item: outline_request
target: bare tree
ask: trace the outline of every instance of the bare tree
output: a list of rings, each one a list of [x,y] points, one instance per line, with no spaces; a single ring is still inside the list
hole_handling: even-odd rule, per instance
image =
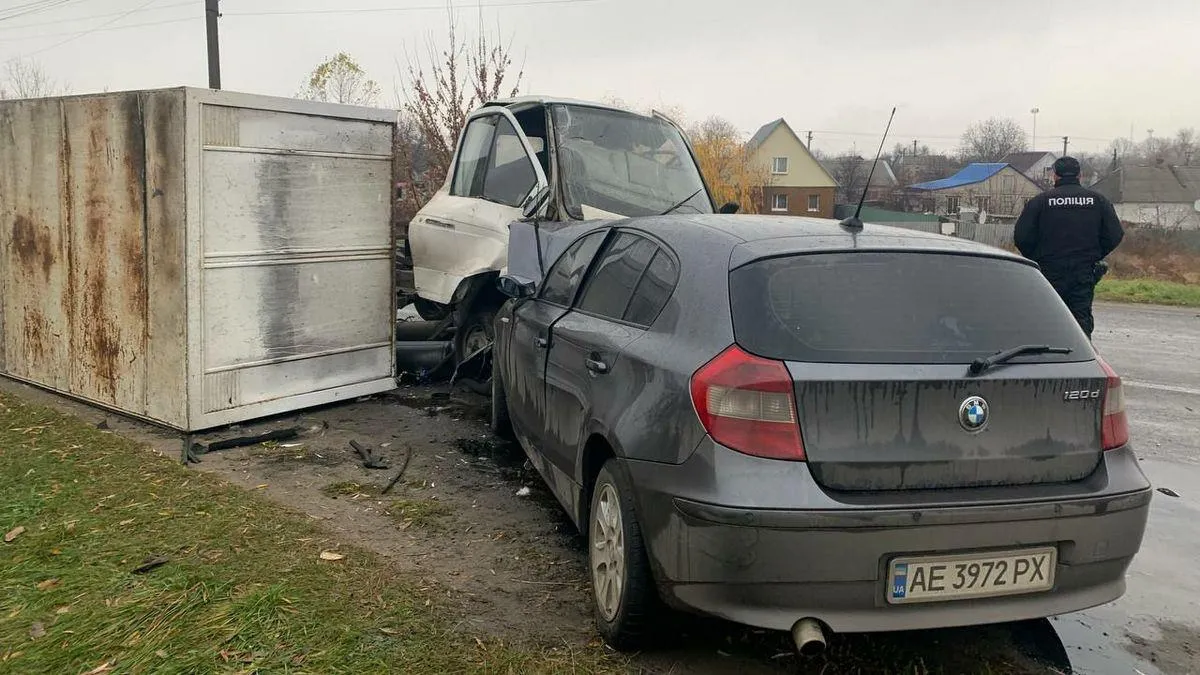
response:
[[[398,68],[401,76],[400,105],[404,116],[414,127],[419,146],[425,154],[425,168],[419,175],[414,165],[409,166],[407,173],[413,188],[408,197],[418,209],[441,186],[450,167],[456,142],[470,112],[485,102],[506,96],[517,96],[523,76],[523,70],[512,73],[513,64],[511,42],[503,43],[498,36],[485,33],[481,27],[474,39],[464,40],[460,36],[450,7],[447,43],[440,47],[431,37],[426,40],[423,54],[406,54],[406,65]]]
[[[0,99],[9,98],[37,98],[54,96],[66,93],[66,87],[55,81],[40,64],[33,60],[21,59],[14,59],[7,62],[4,67],[3,76],[0,80]]]
[[[365,71],[354,59],[344,52],[340,52],[319,65],[313,70],[306,83],[298,93],[296,97],[310,100],[355,105],[372,106],[377,104],[380,93],[380,89],[377,83],[368,77]]]
[[[857,203],[867,185],[868,178],[871,168],[871,162],[854,153],[849,153],[825,161],[824,164],[838,184],[837,193],[837,203],[842,204]]]
[[[983,162],[995,162],[1012,152],[1026,150],[1026,133],[1018,122],[1010,118],[990,118],[984,121],[973,124],[962,134],[960,153],[964,161]]]

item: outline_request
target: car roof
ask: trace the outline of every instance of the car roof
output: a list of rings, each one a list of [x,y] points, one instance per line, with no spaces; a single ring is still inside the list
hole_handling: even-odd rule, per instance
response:
[[[642,217],[603,224],[607,226],[639,228],[668,241],[675,240],[685,241],[697,227],[725,239],[731,249],[730,268],[735,268],[753,260],[785,254],[865,250],[888,250],[996,257],[1032,264],[1024,258],[1004,250],[972,241],[926,232],[866,223],[858,232],[844,227],[837,220],[787,216],[703,214]]]
[[[553,105],[558,104],[590,107],[620,112],[641,117],[651,117],[651,116],[614,105],[585,100],[541,95],[528,95],[518,97],[492,100],[485,103],[484,106],[524,107],[534,105]]]

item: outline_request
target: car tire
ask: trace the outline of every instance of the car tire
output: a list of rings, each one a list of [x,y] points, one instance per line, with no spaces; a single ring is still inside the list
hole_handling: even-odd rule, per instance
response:
[[[514,436],[505,388],[498,369],[493,365],[491,384],[491,403],[490,426],[495,435],[505,440],[513,440]]]
[[[454,346],[456,363],[460,363],[482,346],[494,339],[495,309],[471,310],[455,327]]]
[[[440,321],[446,318],[450,313],[450,307],[418,297],[413,300],[414,309],[423,320],[428,321]]]
[[[600,471],[593,488],[588,518],[588,568],[592,583],[596,627],[606,643],[615,649],[623,651],[638,649],[646,644],[659,611],[659,600],[644,541],[633,504],[632,484],[623,466],[615,458],[607,461]]]

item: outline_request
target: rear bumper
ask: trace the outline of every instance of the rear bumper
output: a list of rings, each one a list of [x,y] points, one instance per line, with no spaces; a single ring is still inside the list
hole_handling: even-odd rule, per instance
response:
[[[956,505],[875,507],[836,504],[814,483],[791,485],[798,502],[830,501],[824,508],[767,509],[719,505],[678,492],[679,483],[663,477],[663,468],[630,466],[639,494],[639,513],[662,595],[672,605],[758,627],[787,630],[800,618],[818,618],[835,631],[858,632],[919,629],[1022,620],[1072,612],[1115,600],[1125,592],[1124,573],[1140,546],[1151,497],[1150,487],[1129,450],[1108,453],[1102,465],[1106,486],[1099,494],[1066,498]],[[1059,552],[1054,588],[1047,592],[1007,597],[889,606],[885,596],[887,563],[896,556],[1028,548],[1053,544]],[[785,473],[796,473],[803,465],[792,464]],[[711,452],[731,452],[717,446]],[[771,490],[769,478],[761,488]]]

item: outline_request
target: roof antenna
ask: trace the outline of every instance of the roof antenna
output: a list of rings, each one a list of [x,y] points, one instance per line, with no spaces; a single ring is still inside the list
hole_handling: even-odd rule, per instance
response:
[[[881,155],[892,122],[896,111],[894,106],[878,149],[861,196],[854,214],[840,222],[841,226],[850,230],[859,230],[863,229],[863,223],[860,218],[860,216],[864,203],[869,191],[874,171]]]

